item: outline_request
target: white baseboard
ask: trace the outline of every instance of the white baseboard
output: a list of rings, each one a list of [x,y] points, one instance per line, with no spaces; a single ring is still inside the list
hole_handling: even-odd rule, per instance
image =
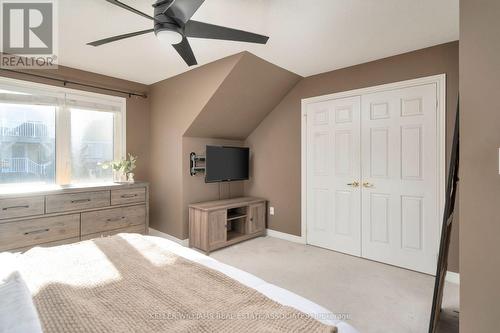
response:
[[[460,277],[459,273],[451,272],[452,271],[447,271],[445,280],[448,282],[456,284],[460,284]]]
[[[281,239],[293,242],[302,244],[306,244],[305,239],[302,237],[294,235],[273,230],[269,229],[265,229],[267,230],[267,236]],[[170,240],[179,244],[187,247],[189,244],[189,239],[182,240],[168,234],[164,233],[152,228],[149,228],[149,235],[164,238]]]
[[[304,237],[289,234],[269,229],[265,229],[267,230],[267,236],[285,240],[293,242],[302,244],[306,244],[306,241]],[[460,274],[455,272],[447,271],[445,279],[448,282],[456,284],[460,284]]]
[[[183,246],[187,247],[189,244],[189,239],[182,240],[170,235],[159,231],[152,228],[149,228],[149,235],[152,236],[168,239],[169,240],[177,243]]]
[[[302,244],[306,244],[306,242],[304,238],[303,237],[290,234],[277,231],[269,229],[267,229],[267,236],[281,239],[293,242]]]

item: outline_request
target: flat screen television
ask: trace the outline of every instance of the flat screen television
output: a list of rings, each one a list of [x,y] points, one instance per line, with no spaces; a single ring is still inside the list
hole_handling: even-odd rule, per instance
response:
[[[218,146],[206,146],[205,175],[205,183],[246,180],[249,179],[249,148],[240,147]]]

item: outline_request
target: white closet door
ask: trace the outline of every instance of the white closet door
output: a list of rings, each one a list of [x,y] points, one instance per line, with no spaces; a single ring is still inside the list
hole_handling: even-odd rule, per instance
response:
[[[320,102],[308,105],[307,114],[307,218],[307,243],[318,246],[358,256],[361,254],[361,195],[360,187],[355,185],[360,179],[360,115],[361,97],[354,97]]]
[[[362,205],[362,257],[435,275],[439,218],[438,209],[438,169],[437,104],[436,106],[437,87],[434,83],[420,86],[364,95],[362,96],[361,143],[363,184]]]

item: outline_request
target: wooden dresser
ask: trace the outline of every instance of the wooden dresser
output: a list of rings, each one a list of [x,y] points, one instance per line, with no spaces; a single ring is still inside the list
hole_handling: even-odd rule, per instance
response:
[[[94,238],[103,237],[125,232],[147,234],[149,222],[149,187],[147,183],[136,183],[132,184],[113,184],[102,186],[69,186],[41,192],[26,194],[0,194],[0,252],[4,251],[21,252],[35,246],[53,246],[71,243]]]
[[[266,200],[258,198],[248,197],[237,198],[224,200],[197,203],[189,206],[189,246],[197,248],[204,251],[208,254],[212,251],[221,248],[249,239],[265,235],[266,231]]]

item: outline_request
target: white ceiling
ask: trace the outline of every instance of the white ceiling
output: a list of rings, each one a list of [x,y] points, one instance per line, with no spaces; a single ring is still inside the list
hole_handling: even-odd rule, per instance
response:
[[[227,0],[206,0],[192,19],[254,32],[270,36],[269,44],[263,45],[191,38],[190,42],[200,65],[246,50],[277,65],[303,76],[308,76],[455,40],[459,38],[459,0]],[[147,84],[151,84],[189,70],[187,66],[170,45],[164,45],[152,34],[131,38],[95,48],[85,44],[88,42],[125,33],[152,28],[152,21],[112,5],[104,0],[61,0],[59,4],[59,64]],[[121,0],[126,3],[151,15],[153,0]]]

